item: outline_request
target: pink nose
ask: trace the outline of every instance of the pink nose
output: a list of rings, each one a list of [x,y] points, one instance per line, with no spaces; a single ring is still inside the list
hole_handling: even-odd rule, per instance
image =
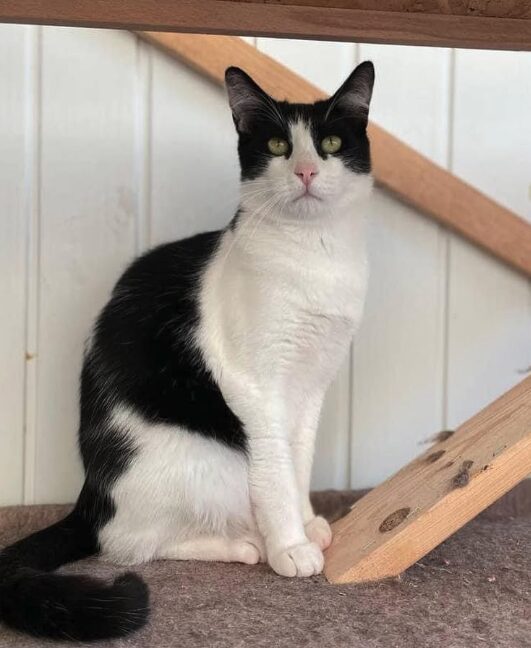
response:
[[[294,172],[300,179],[306,187],[309,187],[318,172],[317,168],[314,164],[310,163],[305,163],[303,164],[298,164],[296,167]]]

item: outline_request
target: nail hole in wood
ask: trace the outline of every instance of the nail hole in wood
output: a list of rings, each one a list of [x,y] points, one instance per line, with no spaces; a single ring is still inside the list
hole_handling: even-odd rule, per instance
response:
[[[470,475],[469,471],[472,466],[474,462],[471,460],[464,460],[459,471],[452,480],[452,484],[454,488],[462,488],[468,485],[470,479]]]
[[[433,453],[432,453],[426,458],[426,462],[431,464],[435,462],[439,459],[445,454],[445,450],[439,450]]]

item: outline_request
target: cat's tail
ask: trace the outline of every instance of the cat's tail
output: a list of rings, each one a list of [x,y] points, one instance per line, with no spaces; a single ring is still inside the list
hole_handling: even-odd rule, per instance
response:
[[[120,576],[111,584],[88,576],[55,574],[49,573],[62,565],[96,554],[98,550],[97,537],[93,527],[77,506],[73,512],[61,521],[22,540],[0,551],[0,621],[17,630],[39,637],[77,641],[86,641],[124,636],[144,625],[149,613],[148,591],[144,582],[134,573],[126,573]]]

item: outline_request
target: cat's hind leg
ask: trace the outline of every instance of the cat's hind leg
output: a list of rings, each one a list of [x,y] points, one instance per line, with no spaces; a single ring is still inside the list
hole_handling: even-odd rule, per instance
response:
[[[182,560],[194,560],[228,562],[237,562],[249,564],[255,564],[265,560],[265,550],[262,540],[257,536],[244,537],[235,539],[222,536],[204,536],[169,544],[158,552],[157,558],[161,559]]]

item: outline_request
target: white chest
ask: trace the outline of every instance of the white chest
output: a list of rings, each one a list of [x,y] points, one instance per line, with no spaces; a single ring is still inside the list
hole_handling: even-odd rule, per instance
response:
[[[246,377],[255,384],[292,376],[312,382],[319,380],[329,381],[342,361],[361,319],[367,284],[367,265],[364,243],[360,238],[349,240],[320,237],[298,240],[291,237],[272,239],[267,232],[248,247],[236,247],[229,235],[221,247],[217,258],[205,275],[202,298],[203,329],[200,343],[216,376],[221,376],[231,372]]]

